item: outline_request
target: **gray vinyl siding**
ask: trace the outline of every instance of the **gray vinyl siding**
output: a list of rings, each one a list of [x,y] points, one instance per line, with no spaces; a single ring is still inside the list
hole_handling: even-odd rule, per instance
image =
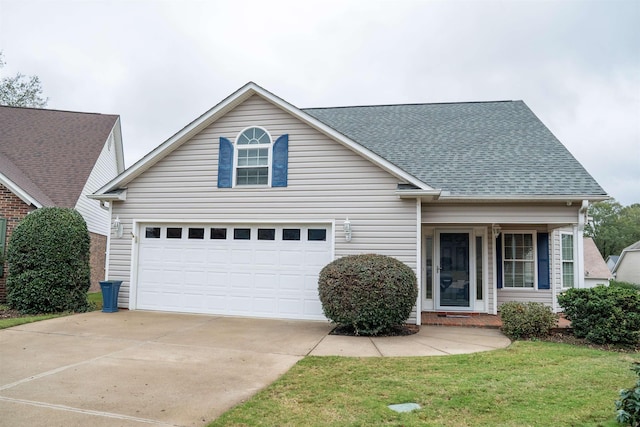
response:
[[[541,204],[537,205],[533,203],[526,204],[520,203],[482,204],[424,203],[422,207],[422,223],[427,224],[447,223],[458,224],[480,224],[484,223],[493,224],[571,224],[577,222],[579,205],[568,206],[564,203],[552,204]]]
[[[121,239],[112,238],[110,242],[110,279],[124,280],[119,302],[121,306],[128,306],[133,242],[130,238],[133,221],[196,221],[207,222],[224,221],[335,222],[335,257],[361,253],[379,253],[395,257],[416,270],[416,244],[419,233],[417,229],[415,200],[402,200],[395,195],[398,179],[260,97],[253,96],[185,143],[127,185],[127,202],[113,204],[113,216],[118,215],[124,226],[125,237]],[[288,187],[283,188],[217,188],[217,171],[219,138],[224,137],[234,141],[239,132],[250,126],[260,126],[268,130],[274,140],[285,133],[289,135]],[[341,224],[348,217],[351,222],[353,233],[352,242],[345,242]],[[415,323],[415,312],[410,320]]]
[[[106,235],[109,230],[109,216],[108,211],[100,207],[100,201],[90,199],[86,196],[93,193],[118,175],[117,158],[113,132],[106,141],[98,158],[87,180],[75,207],[85,220],[89,231],[95,233],[102,235]]]

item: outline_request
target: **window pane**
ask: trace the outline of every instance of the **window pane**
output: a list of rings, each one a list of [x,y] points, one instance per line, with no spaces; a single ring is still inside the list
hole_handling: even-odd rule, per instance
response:
[[[270,139],[268,135],[264,130],[257,128],[251,128],[246,130],[238,137],[237,142],[238,145],[263,144],[270,144]]]
[[[189,228],[188,231],[188,238],[191,239],[204,239],[204,228]]]
[[[433,237],[429,236],[430,237],[426,237],[426,255],[425,253],[426,261],[426,284],[425,295],[426,299],[433,299]]]
[[[265,148],[263,149],[246,149],[238,150],[238,166],[264,166],[268,165],[268,154],[269,150]]]
[[[573,252],[573,235],[567,234],[563,234],[561,235],[562,239],[562,259],[565,260],[572,260],[574,259]]]
[[[237,174],[236,185],[268,185],[268,168],[237,168]]]
[[[146,227],[145,230],[145,237],[148,238],[160,238],[160,227]]]
[[[258,240],[275,240],[275,229],[258,229]]]
[[[210,239],[219,240],[226,240],[227,236],[227,229],[225,228],[211,228],[210,233]]]
[[[562,284],[564,288],[574,287],[574,267],[573,262],[562,262]]]
[[[237,240],[250,240],[251,236],[251,229],[249,228],[234,228],[234,239]]]
[[[284,240],[291,241],[296,241],[300,240],[300,229],[283,229],[282,239]]]
[[[326,241],[326,229],[308,229],[308,241]]]
[[[181,239],[182,237],[182,228],[172,227],[168,227],[167,230],[167,239]]]

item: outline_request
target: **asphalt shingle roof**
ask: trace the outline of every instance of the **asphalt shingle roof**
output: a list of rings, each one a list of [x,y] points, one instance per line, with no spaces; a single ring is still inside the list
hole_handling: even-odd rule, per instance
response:
[[[1,172],[45,206],[74,207],[101,151],[118,118],[118,115],[111,115],[1,106],[0,111],[0,166]]]
[[[448,192],[453,196],[502,196],[607,195],[600,186],[562,144],[522,101],[433,104],[419,104],[302,109],[303,111],[377,154],[432,187]]]

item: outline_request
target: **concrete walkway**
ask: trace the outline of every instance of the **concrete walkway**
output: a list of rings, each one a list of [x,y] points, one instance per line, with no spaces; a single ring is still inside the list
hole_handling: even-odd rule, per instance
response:
[[[24,325],[0,331],[0,426],[149,426],[203,426],[232,407],[246,400],[278,378],[306,355],[372,356],[419,356],[455,354],[488,350],[508,346],[510,341],[495,330],[442,327],[425,327],[417,334],[405,337],[374,338],[330,336],[331,325],[326,322],[287,321],[133,311],[122,311],[115,313],[92,312]]]

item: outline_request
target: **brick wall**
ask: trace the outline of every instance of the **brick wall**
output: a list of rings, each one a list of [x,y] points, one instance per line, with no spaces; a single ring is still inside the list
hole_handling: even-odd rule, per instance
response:
[[[93,233],[89,233],[91,240],[90,254],[91,276],[91,283],[90,290],[91,292],[100,291],[100,287],[99,282],[105,280],[105,272],[106,250],[107,238],[106,236]]]
[[[0,184],[0,217],[7,219],[7,232],[6,237],[7,245],[13,230],[20,221],[26,216],[28,212],[32,211],[36,208],[28,205],[4,186]],[[2,277],[0,277],[0,302],[6,302],[6,284],[7,270],[6,265],[2,265],[4,273]],[[6,245],[4,249],[6,250]]]

